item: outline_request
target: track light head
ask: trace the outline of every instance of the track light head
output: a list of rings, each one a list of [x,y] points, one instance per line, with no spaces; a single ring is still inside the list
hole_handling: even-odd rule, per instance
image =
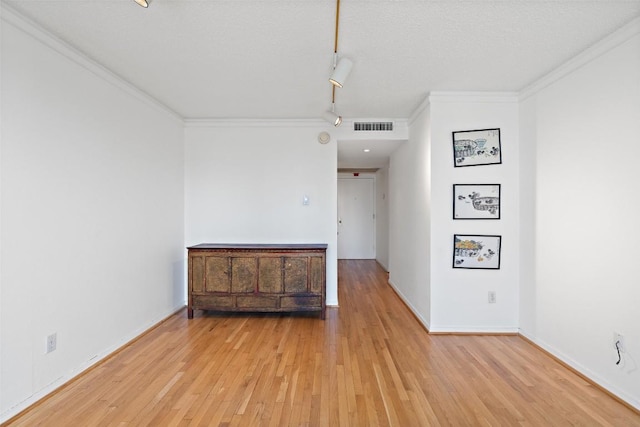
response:
[[[342,117],[336,114],[335,112],[331,111],[327,111],[323,114],[323,118],[334,126],[337,127],[342,123]]]
[[[354,62],[347,58],[341,58],[335,67],[333,72],[329,80],[332,84],[340,88],[342,88],[345,82],[348,77]]]
[[[153,0],[134,0],[137,4],[147,9]]]

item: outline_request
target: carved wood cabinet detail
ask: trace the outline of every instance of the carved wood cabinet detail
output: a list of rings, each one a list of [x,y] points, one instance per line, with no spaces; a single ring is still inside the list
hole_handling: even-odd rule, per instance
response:
[[[323,320],[325,316],[326,270],[326,244],[204,244],[188,247],[188,318],[193,318],[193,310],[277,312],[308,311],[318,311]]]

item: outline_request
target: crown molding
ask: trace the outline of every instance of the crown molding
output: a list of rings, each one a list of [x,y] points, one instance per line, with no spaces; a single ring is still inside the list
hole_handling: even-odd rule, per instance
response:
[[[4,1],[0,1],[0,18],[3,22],[12,26],[37,40],[58,53],[112,85],[150,106],[167,114],[180,123],[183,123],[183,118],[177,113],[159,101],[135,86],[119,75],[89,57],[84,53],[71,45],[63,41],[53,34],[48,31],[38,24],[23,15],[10,6]]]
[[[414,110],[409,117],[407,121],[408,126],[411,126],[414,122],[421,114],[421,113],[429,107],[430,103],[430,98],[428,94],[419,105]]]
[[[224,119],[218,118],[187,118],[183,120],[186,128],[212,127],[293,127],[324,128],[336,130],[347,129],[353,129],[353,122],[372,121],[393,121],[397,126],[406,127],[407,119],[363,119],[359,118],[355,119],[344,119],[342,124],[338,127],[333,126],[322,119],[301,119],[297,118],[285,119],[270,119],[248,118],[228,118]]]
[[[583,51],[554,70],[522,89],[519,93],[519,101],[522,101],[535,94],[571,73],[577,70],[639,34],[640,34],[640,17],[633,20],[616,31]]]
[[[315,128],[327,126],[333,128],[325,121],[321,119],[268,119],[246,118],[188,118],[183,120],[186,128],[215,127],[241,127],[245,128],[250,127],[310,127]]]
[[[433,103],[511,103],[518,103],[518,92],[497,92],[467,91],[436,91],[428,93],[425,98],[412,113],[407,121],[408,125],[412,125],[415,120]]]

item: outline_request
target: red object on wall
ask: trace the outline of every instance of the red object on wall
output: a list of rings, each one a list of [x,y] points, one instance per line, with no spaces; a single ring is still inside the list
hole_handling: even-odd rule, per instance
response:
[[[355,177],[358,177],[359,175],[359,173],[355,172],[357,173],[353,173],[354,178]]]

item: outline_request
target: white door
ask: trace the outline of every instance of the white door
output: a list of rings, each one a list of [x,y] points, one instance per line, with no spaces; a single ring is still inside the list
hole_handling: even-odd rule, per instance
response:
[[[374,206],[374,178],[353,179],[349,178],[338,178],[338,259],[375,259],[375,229]]]

